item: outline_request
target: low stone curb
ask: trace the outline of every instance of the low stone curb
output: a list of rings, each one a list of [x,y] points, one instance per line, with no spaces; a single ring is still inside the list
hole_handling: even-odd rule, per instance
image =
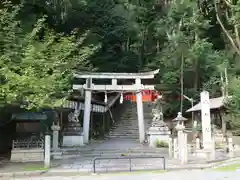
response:
[[[216,162],[214,166],[211,167],[214,169],[221,167],[230,165],[236,161],[240,161],[240,157],[235,157],[237,158],[233,158],[223,161],[221,161],[217,163]]]
[[[53,176],[57,174],[57,176],[61,176],[80,175],[93,175],[93,173],[86,170],[84,171],[80,169],[51,169],[47,170],[30,171],[16,172],[0,172],[0,178],[9,177],[16,177],[35,176]],[[178,165],[178,167],[167,167],[166,171],[173,171],[192,170],[198,170],[210,168],[214,168],[213,169],[228,165],[232,162],[236,161],[240,161],[240,157],[236,157],[238,158],[233,158],[226,160],[216,162],[207,164],[198,164],[200,165],[194,164],[182,165]],[[115,171],[111,171],[109,172],[100,172],[100,174],[104,174],[107,173],[111,174],[112,173],[116,173]],[[150,169],[146,169],[145,171],[151,171]]]
[[[0,172],[0,178],[5,177],[10,177],[25,176],[39,176],[44,174],[48,172],[48,170],[39,170],[35,171],[30,171],[14,172]]]

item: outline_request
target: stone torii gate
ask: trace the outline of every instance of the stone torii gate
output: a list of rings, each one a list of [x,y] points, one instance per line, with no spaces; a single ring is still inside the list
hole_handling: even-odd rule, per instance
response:
[[[153,79],[155,75],[159,72],[159,69],[154,71],[141,73],[99,73],[95,72],[89,73],[78,73],[74,74],[74,78],[84,79],[86,80],[86,84],[82,85],[73,85],[73,89],[75,90],[79,90],[84,89],[85,91],[85,104],[84,108],[83,131],[83,137],[84,143],[88,144],[89,138],[89,129],[90,119],[91,103],[92,91],[101,91],[106,93],[109,91],[113,91],[121,93],[128,92],[135,92],[136,94],[137,109],[138,119],[139,133],[139,137],[140,143],[143,143],[145,139],[144,118],[143,113],[143,108],[142,95],[141,91],[146,90],[154,90],[154,85],[143,85],[141,81],[143,79]],[[112,83],[113,84],[107,85],[96,85],[92,83],[93,78],[94,79],[111,79]],[[135,80],[135,84],[129,85],[118,85],[117,81],[121,79],[133,79]]]

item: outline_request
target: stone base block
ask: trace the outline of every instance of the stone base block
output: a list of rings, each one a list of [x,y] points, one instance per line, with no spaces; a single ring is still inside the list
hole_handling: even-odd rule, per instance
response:
[[[166,145],[168,145],[169,138],[170,136],[170,132],[168,133],[164,132],[166,133],[155,133],[157,132],[153,133],[153,132],[151,133],[150,131],[148,139],[149,145],[149,146],[154,148],[158,147],[158,143],[162,144],[160,143],[162,143]]]
[[[44,151],[43,149],[39,149],[35,148],[37,149],[13,149],[11,152],[11,159],[9,159],[13,162],[39,162],[44,161]]]
[[[56,151],[58,152],[52,152],[51,155],[53,159],[62,159],[62,157],[63,153],[60,151]]]
[[[194,156],[209,160],[214,160],[215,159],[214,155],[215,157],[215,152],[212,152],[211,150],[199,149],[201,150],[196,150],[196,152],[192,154],[194,155]]]
[[[65,147],[75,147],[84,146],[83,140],[83,136],[81,135],[78,135],[74,136],[63,136],[63,144],[61,144]]]

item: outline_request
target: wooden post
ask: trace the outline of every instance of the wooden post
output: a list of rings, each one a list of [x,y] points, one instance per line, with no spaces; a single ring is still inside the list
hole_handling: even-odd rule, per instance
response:
[[[85,99],[84,114],[83,131],[83,140],[85,144],[86,142],[86,145],[89,141],[89,130],[90,120],[91,104],[91,98],[92,94],[91,93],[92,79],[86,79],[86,83],[87,89],[85,91]]]
[[[144,123],[143,108],[142,95],[141,91],[137,91],[139,92],[136,92],[137,110],[138,118],[139,136],[140,143],[144,143],[145,139],[145,132]],[[139,78],[135,80],[136,87],[137,86],[140,90],[141,84],[141,78],[140,80]]]

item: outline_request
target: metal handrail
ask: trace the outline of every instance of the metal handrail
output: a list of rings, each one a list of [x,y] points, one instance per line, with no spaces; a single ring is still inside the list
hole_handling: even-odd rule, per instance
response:
[[[96,160],[112,160],[127,159],[129,160],[129,172],[132,172],[132,159],[149,159],[153,158],[157,159],[155,158],[163,159],[163,170],[166,170],[166,162],[165,157],[161,156],[122,156],[118,157],[97,157],[93,159],[93,173],[96,173]]]

